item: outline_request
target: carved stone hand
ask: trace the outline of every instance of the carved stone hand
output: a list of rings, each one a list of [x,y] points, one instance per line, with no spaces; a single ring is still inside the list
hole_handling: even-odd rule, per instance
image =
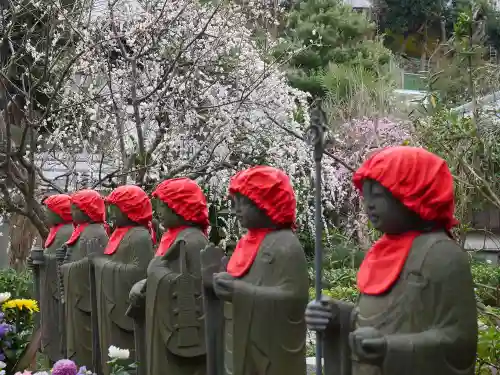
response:
[[[146,283],[146,279],[144,279],[134,284],[130,291],[129,296],[130,303],[134,306],[140,306],[144,301],[145,296],[144,291]]]
[[[312,300],[307,306],[305,313],[305,318],[307,325],[310,330],[317,331],[324,331],[333,317],[333,311],[332,304],[333,300],[329,297],[323,295],[321,301]]]
[[[349,340],[351,349],[360,362],[362,362],[376,365],[380,365],[383,361],[385,357],[387,349],[387,341],[383,334],[378,330],[372,327],[362,327],[357,329],[349,335]]]
[[[213,279],[214,290],[218,297],[224,300],[231,300],[234,292],[235,284],[236,279],[227,272],[222,272],[214,274]]]

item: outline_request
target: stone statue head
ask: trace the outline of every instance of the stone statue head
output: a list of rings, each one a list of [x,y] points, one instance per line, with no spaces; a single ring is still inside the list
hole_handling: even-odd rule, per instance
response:
[[[65,222],[65,220],[55,212],[49,208],[45,206],[45,212],[48,224],[51,227]]]
[[[426,222],[419,217],[418,214],[412,211],[405,206],[399,200],[395,198],[391,192],[375,180],[365,179],[362,186],[364,208],[367,215],[374,228],[384,233],[391,234],[398,234],[413,230],[432,230],[433,226],[431,222]]]
[[[252,200],[245,196],[239,193],[237,193],[232,196],[232,201],[234,212],[243,228],[250,229],[275,228],[276,226],[265,212],[258,207]]]
[[[133,221],[122,211],[120,209],[117,205],[113,204],[108,204],[109,221],[111,221],[112,222],[114,226],[119,227],[130,226],[139,225]]]
[[[159,217],[162,224],[165,229],[171,228],[175,228],[183,225],[194,226],[194,224],[187,221],[181,216],[172,210],[166,203],[159,199],[157,201],[157,208]]]
[[[73,204],[71,206],[71,213],[73,220],[73,222],[79,224],[92,222],[88,215],[83,212],[77,205]]]

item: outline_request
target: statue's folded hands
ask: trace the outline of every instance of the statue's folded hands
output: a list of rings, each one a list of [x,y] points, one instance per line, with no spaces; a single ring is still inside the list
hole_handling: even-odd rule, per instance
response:
[[[231,301],[235,290],[235,284],[240,281],[238,280],[226,272],[221,272],[213,275],[213,287],[215,292],[218,297],[224,300]]]
[[[350,346],[353,354],[359,361],[376,365],[380,365],[385,358],[387,350],[387,341],[384,335],[378,330],[372,327],[362,327],[357,329],[349,335]]]

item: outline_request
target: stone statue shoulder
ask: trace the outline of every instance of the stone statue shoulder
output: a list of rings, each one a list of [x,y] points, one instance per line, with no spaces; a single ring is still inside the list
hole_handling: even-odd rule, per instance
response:
[[[446,248],[448,252],[458,255],[464,253],[458,244],[454,241],[443,231],[437,231],[423,234],[417,237],[414,241],[404,268],[403,272],[405,276],[411,273],[418,273],[427,278],[433,276],[424,270],[426,266],[436,255],[433,250],[437,246]]]
[[[207,238],[199,228],[191,227],[180,232],[176,239],[176,242],[182,240],[192,247],[196,247],[200,246],[200,250],[204,248],[208,242]]]
[[[146,227],[142,226],[135,226],[128,231],[127,236],[129,238],[133,238],[133,242],[148,241],[152,242],[151,241],[151,235],[149,231]]]
[[[53,242],[46,250],[45,248],[45,254],[54,257],[57,249],[62,247],[71,236],[72,233],[74,228],[72,224],[68,224],[64,225],[59,229]]]
[[[271,264],[275,259],[282,262],[291,262],[300,268],[305,267],[305,271],[307,274],[307,265],[304,250],[299,240],[292,230],[287,229],[285,230],[279,230],[269,233],[262,243],[260,251],[264,258],[272,257],[268,260]],[[292,265],[291,263],[287,267]]]
[[[89,241],[98,241],[103,249],[106,245],[108,241],[108,236],[104,227],[102,224],[93,223],[87,226],[81,235],[79,241],[81,243]]]
[[[56,241],[60,236],[65,242],[71,237],[72,231],[73,233],[74,228],[72,224],[64,224],[59,230],[56,237]]]

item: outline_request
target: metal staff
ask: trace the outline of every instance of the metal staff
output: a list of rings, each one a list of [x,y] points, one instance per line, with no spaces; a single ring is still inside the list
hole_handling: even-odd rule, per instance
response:
[[[59,297],[60,297],[58,306],[59,310],[59,316],[62,323],[60,327],[61,336],[60,349],[62,358],[65,358],[67,354],[66,351],[66,323],[65,310],[64,291],[64,287],[63,274],[61,268],[67,258],[68,252],[68,245],[63,245],[62,247],[56,250],[56,265],[58,283],[58,287]]]
[[[321,302],[322,290],[322,261],[323,257],[322,252],[322,223],[321,200],[322,179],[321,168],[321,163],[324,151],[324,135],[325,129],[323,120],[325,117],[318,103],[316,102],[311,111],[311,124],[306,133],[309,144],[315,147],[313,154],[315,162],[315,179],[316,183],[315,190],[315,273],[316,271],[315,284],[316,300]],[[316,375],[322,375],[322,365],[323,349],[322,334],[319,332],[316,333]]]

